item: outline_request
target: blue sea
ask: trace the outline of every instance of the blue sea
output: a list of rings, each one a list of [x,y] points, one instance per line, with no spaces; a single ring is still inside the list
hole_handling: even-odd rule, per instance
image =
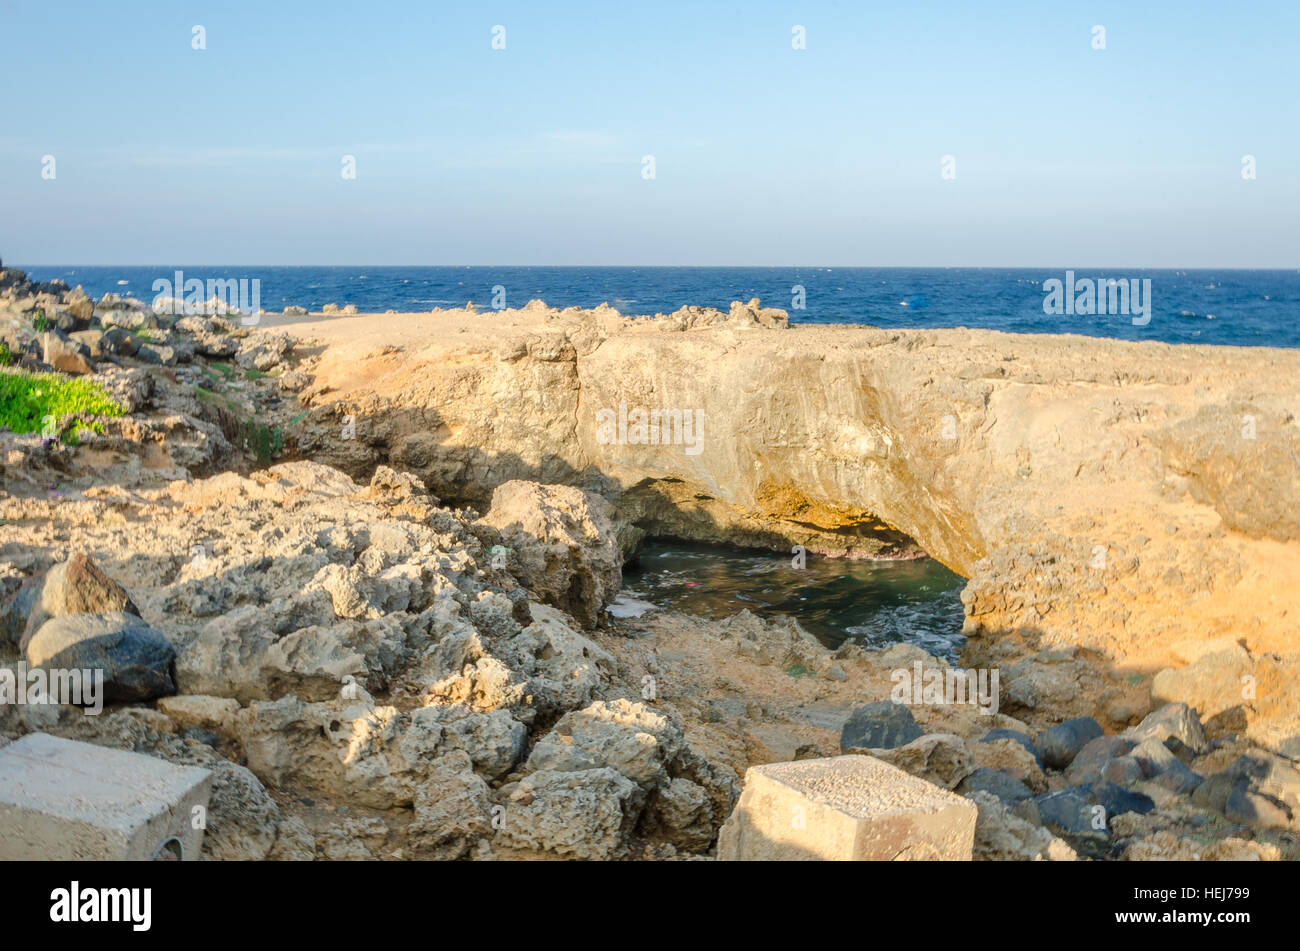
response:
[[[1075,279],[1151,279],[1151,321],[1136,327],[1129,316],[1045,314],[1043,282],[1065,279],[1065,269],[928,268],[710,267],[222,267],[178,265],[162,267],[24,267],[37,280],[63,279],[97,297],[109,291],[153,301],[153,282],[182,270],[187,279],[260,279],[262,307],[273,312],[292,304],[318,311],[325,303],[354,304],[363,312],[422,311],[474,302],[481,310],[492,307],[495,287],[505,288],[505,306],[519,306],[536,297],[555,307],[610,305],[627,315],[667,313],[687,304],[727,308],[731,301],[759,297],[765,305],[787,309],[794,324],[866,324],[887,328],[975,327],[1026,333],[1073,333],[1123,339],[1205,344],[1300,347],[1300,270],[1213,270],[1075,269]],[[803,309],[795,306],[795,287],[803,287]]]

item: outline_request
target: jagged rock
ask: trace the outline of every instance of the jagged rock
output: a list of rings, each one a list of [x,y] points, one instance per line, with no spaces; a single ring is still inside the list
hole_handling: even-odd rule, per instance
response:
[[[316,857],[315,847],[316,843],[315,837],[302,820],[296,817],[283,818],[277,827],[274,845],[265,858],[270,861],[314,861]]]
[[[1044,860],[1057,861],[1076,861],[1078,855],[1070,845],[1041,826],[1030,823],[1013,814],[997,796],[981,789],[975,789],[967,795],[978,807],[973,858],[990,861]]]
[[[961,737],[949,734],[927,734],[900,747],[889,749],[872,749],[870,755],[946,789],[953,789],[975,769],[975,762]]]
[[[464,857],[476,843],[492,834],[492,807],[487,784],[473,771],[469,756],[464,750],[457,750],[447,754],[436,761],[416,793],[414,804],[415,818],[406,832],[415,858],[445,860]]]
[[[601,767],[576,772],[543,770],[527,775],[510,794],[505,806],[501,828],[493,842],[506,847],[547,851],[560,856],[578,859],[601,860],[615,857],[625,846],[625,839],[631,825],[628,803],[637,796],[638,786],[613,768]]]
[[[523,757],[527,734],[526,727],[503,710],[480,713],[461,706],[434,706],[414,710],[400,744],[409,767],[418,771],[420,762],[435,757],[445,757],[453,751],[464,752],[472,763],[472,768],[490,779],[497,779],[512,771]]]
[[[498,532],[501,544],[509,550],[509,564],[521,583],[538,599],[566,611],[587,628],[596,626],[603,608],[615,598],[621,585],[621,564],[616,533],[604,501],[577,488],[512,481],[501,485],[493,492],[491,508],[479,523]]]
[[[1124,736],[1131,739],[1135,744],[1149,738],[1164,743],[1171,738],[1175,738],[1195,754],[1199,755],[1207,750],[1208,744],[1202,725],[1194,710],[1185,703],[1170,703],[1148,715],[1140,724],[1125,731]]]
[[[611,702],[597,701],[585,709],[566,714],[549,734],[535,744],[527,762],[528,771],[572,772],[611,767],[647,792],[664,784],[668,778],[667,766],[680,752],[684,743],[680,728],[667,718],[642,704],[621,700]]]
[[[724,621],[717,629],[722,638],[733,641],[738,653],[761,664],[773,664],[786,668],[796,665],[815,671],[828,672],[831,665],[830,652],[811,634],[802,628],[794,618],[784,617],[762,619],[747,610],[743,610]]]
[[[96,614],[122,611],[139,616],[139,610],[125,589],[110,577],[83,552],[75,552],[67,561],[54,565],[39,582],[33,582],[34,598],[28,610],[23,637],[19,645],[20,649],[26,650],[27,643],[36,630],[49,619],[71,614],[88,613]]]

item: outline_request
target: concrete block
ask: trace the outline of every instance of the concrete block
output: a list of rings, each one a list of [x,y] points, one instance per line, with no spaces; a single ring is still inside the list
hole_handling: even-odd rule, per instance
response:
[[[155,857],[197,859],[202,842],[203,824],[195,828],[194,807],[202,807],[205,821],[213,774],[201,768],[177,765],[152,757],[33,732],[0,749],[0,860],[147,860]]]
[[[848,755],[758,766],[747,770],[740,800],[720,832],[718,860],[971,860],[978,809],[974,803],[868,755]]]

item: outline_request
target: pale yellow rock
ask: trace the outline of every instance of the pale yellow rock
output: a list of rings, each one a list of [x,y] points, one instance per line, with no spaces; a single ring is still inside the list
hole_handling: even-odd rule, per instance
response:
[[[742,795],[719,835],[718,858],[724,861],[779,860],[969,860],[972,856],[977,809],[972,802],[866,755],[848,755],[758,766],[747,770]]]

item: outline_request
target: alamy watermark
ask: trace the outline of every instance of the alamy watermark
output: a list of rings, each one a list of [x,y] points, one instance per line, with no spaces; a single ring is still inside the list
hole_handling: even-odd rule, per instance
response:
[[[1075,278],[1074,270],[1066,270],[1064,281],[1053,278],[1043,282],[1044,293],[1043,310],[1046,315],[1132,315],[1131,323],[1136,326],[1144,326],[1150,322],[1152,299],[1150,278],[1139,279]]]
[[[991,715],[997,712],[999,704],[999,669],[970,669],[933,667],[927,670],[919,660],[910,668],[899,668],[892,671],[891,676],[894,686],[890,692],[893,703],[907,705],[970,705],[978,707],[980,713]]]
[[[698,455],[702,452],[703,409],[650,409],[635,407],[629,410],[626,401],[620,401],[617,411],[607,408],[596,411],[596,441],[602,445],[682,445],[687,455]]]
[[[258,324],[261,308],[260,279],[213,279],[185,278],[183,271],[177,270],[174,274],[174,279],[160,278],[154,281],[152,287],[155,297],[153,304],[153,312],[192,315],[213,315],[239,313],[241,325],[250,326]]]
[[[60,705],[69,704],[83,707],[86,715],[98,715],[103,709],[104,671],[100,669],[29,668],[26,662],[20,662],[13,667],[0,667],[0,705]]]

